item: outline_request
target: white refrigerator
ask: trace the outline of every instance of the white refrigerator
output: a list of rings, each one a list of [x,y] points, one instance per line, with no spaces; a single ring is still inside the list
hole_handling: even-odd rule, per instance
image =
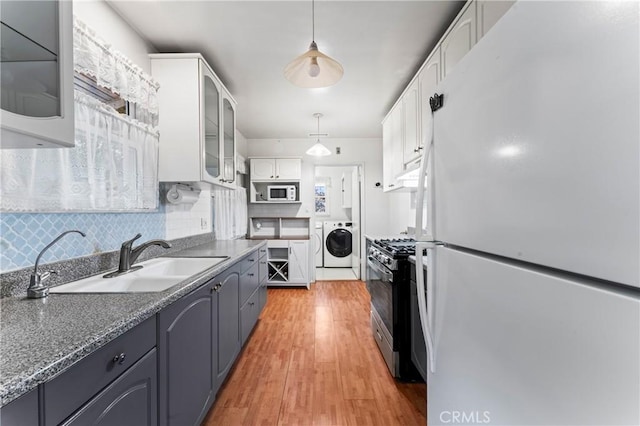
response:
[[[432,114],[421,171],[427,189],[417,195],[418,265],[426,248],[426,289],[418,266],[419,305],[428,353],[427,400],[428,424],[555,425],[639,425],[640,419],[640,39],[638,2],[521,2],[517,2],[438,86],[444,105]],[[422,224],[421,197],[426,197],[427,223]]]

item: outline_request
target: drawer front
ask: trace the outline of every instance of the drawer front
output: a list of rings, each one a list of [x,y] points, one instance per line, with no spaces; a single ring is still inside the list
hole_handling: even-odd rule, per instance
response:
[[[398,371],[396,371],[396,367],[395,356],[394,352],[392,348],[392,344],[387,339],[383,330],[375,315],[372,312],[371,319],[371,325],[372,333],[377,345],[379,348],[387,365],[389,370],[395,378],[398,376]]]
[[[97,350],[52,380],[44,384],[45,425],[57,425],[81,406],[98,392],[123,373],[146,353],[156,345],[156,317],[154,316],[141,324],[130,330]]]
[[[258,267],[259,271],[259,283],[265,283],[268,277],[268,271],[267,256],[260,258]]]
[[[157,387],[156,350],[154,349],[145,356],[106,388],[93,398],[61,426],[110,425],[157,426]]]
[[[267,247],[265,244],[265,246],[260,248],[258,251],[258,256],[259,258],[263,258],[267,253]]]
[[[244,345],[257,321],[260,311],[260,305],[259,301],[260,295],[260,291],[255,291],[241,309],[240,314],[242,341],[242,345]]]
[[[260,264],[256,263],[249,269],[240,275],[240,306],[244,305],[247,300],[254,292],[257,288],[259,284],[259,276],[258,278],[259,270],[259,265]]]
[[[259,255],[258,251],[256,250],[238,262],[239,264],[240,269],[239,269],[241,274],[243,273],[258,263],[258,259]]]
[[[259,295],[259,300],[260,311],[261,313],[266,304],[267,300],[267,294],[268,292],[267,287],[267,283],[263,282],[260,286],[258,291]]]

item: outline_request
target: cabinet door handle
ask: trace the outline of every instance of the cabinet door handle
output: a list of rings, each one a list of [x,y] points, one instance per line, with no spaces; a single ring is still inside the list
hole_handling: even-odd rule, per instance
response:
[[[260,264],[264,264],[263,265],[267,263],[265,261],[261,261]]]
[[[255,302],[249,302],[250,307],[251,306],[254,306],[255,304]]]
[[[279,178],[279,175],[277,175],[276,178]]]
[[[289,248],[289,254],[293,253],[292,252],[292,250],[290,246]]]
[[[415,148],[413,151],[413,152],[418,153],[419,152],[421,148]]]
[[[253,273],[249,273],[248,275],[249,277],[253,277],[255,275]]]
[[[254,262],[256,260],[252,258],[247,259],[251,262]]]
[[[271,174],[270,178],[274,178],[273,174],[272,176]]]
[[[389,184],[388,187],[390,188],[395,186],[395,184]]]
[[[126,357],[126,353],[122,353],[120,354],[118,356],[118,354],[113,357],[112,361],[115,365],[115,363],[122,364],[124,363]]]

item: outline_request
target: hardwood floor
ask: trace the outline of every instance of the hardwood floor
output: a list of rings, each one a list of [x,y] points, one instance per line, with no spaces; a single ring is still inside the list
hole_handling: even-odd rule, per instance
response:
[[[425,385],[398,383],[390,376],[370,331],[369,320],[369,296],[362,281],[324,281],[314,283],[310,289],[269,289],[267,304],[255,329],[205,421],[204,425],[385,425],[426,425],[426,412]]]

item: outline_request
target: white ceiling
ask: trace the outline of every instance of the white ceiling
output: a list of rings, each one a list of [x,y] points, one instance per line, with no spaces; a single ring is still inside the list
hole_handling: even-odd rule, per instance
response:
[[[110,0],[110,5],[160,52],[201,52],[238,102],[237,127],[248,138],[300,138],[316,132],[317,123],[312,113],[321,112],[320,131],[334,138],[381,138],[381,121],[464,3],[460,1],[340,1],[318,0],[315,5],[315,38],[320,50],[340,62],[345,70],[343,79],[334,86],[322,89],[300,89],[284,79],[282,72],[287,63],[307,50],[311,39],[311,1],[136,1]]]

